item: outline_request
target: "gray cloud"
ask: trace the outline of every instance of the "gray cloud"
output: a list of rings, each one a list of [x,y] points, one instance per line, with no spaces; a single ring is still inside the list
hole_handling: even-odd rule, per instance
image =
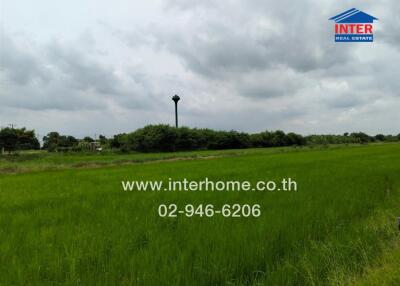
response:
[[[396,49],[400,49],[400,33],[399,35],[400,24],[398,20],[398,16],[400,12],[400,3],[397,1],[390,1],[386,0],[381,2],[381,5],[376,9],[381,13],[379,17],[379,21],[381,28],[376,31],[375,36],[378,40],[384,41]]]
[[[34,53],[34,49],[33,44],[28,41],[19,45],[16,44],[14,40],[4,33],[0,33],[0,50],[1,54],[0,59],[0,72],[7,75],[10,80],[16,84],[20,85],[24,85],[34,80],[38,80],[45,83],[50,79],[50,75],[47,71],[45,67],[41,66],[40,61],[40,57]]]
[[[226,129],[234,129],[254,131],[266,129],[280,129],[305,133],[357,131],[382,132],[399,132],[395,119],[400,117],[390,113],[400,107],[399,82],[400,70],[395,64],[400,58],[397,15],[400,6],[395,0],[385,0],[381,2],[354,0],[351,5],[379,17],[375,27],[375,42],[371,44],[334,44],[333,39],[333,24],[328,18],[350,7],[331,0],[322,2],[317,0],[289,1],[242,0],[214,1],[172,0],[162,3],[133,3],[123,0],[116,6],[99,4],[95,14],[77,13],[75,23],[66,22],[64,15],[51,15],[54,29],[43,20],[34,21],[27,13],[25,18],[32,26],[21,24],[10,16],[5,20],[10,22],[1,36],[0,53],[0,109],[10,120],[18,120],[24,125],[23,116],[17,115],[22,110],[45,131],[49,115],[73,134],[79,124],[88,130],[105,128],[108,133],[124,130],[128,131],[149,123],[173,122],[171,97],[175,92],[182,96],[181,109],[182,121],[185,125]],[[70,12],[91,10],[86,4],[72,0],[63,7]],[[11,8],[9,15],[21,8],[10,0],[6,0]],[[73,118],[70,123],[64,118]]]
[[[94,61],[90,61],[87,56],[72,48],[64,48],[57,42],[52,42],[47,49],[48,53],[48,62],[56,69],[60,72],[60,76],[65,78],[68,80],[68,84],[74,89],[85,91],[92,91],[101,94],[118,94],[117,87],[118,89],[118,81],[113,72],[112,67],[107,69]]]
[[[230,1],[222,5],[212,3],[199,5],[192,1],[171,1],[169,5],[183,9],[179,12],[187,15],[184,25],[179,21],[174,24],[161,27],[157,38],[160,44],[172,52],[180,56],[188,68],[205,76],[214,77],[224,74],[231,76],[232,72],[244,72],[274,68],[278,65],[283,65],[301,72],[305,72],[317,69],[323,69],[346,62],[349,58],[354,48],[341,49],[334,45],[327,38],[331,39],[331,25],[328,25],[327,15],[315,12],[323,5],[315,2],[311,6],[311,1],[305,1],[293,3],[293,1],[253,1],[249,2],[241,1]],[[319,25],[315,23],[326,23],[326,25]]]
[[[302,89],[307,87],[308,78],[301,74],[287,68],[278,67],[275,69],[267,70],[262,72],[248,73],[240,77],[240,80],[235,83],[235,88],[241,96],[261,99],[285,96],[293,96]]]
[[[10,35],[2,32],[0,49],[1,53],[0,72],[0,80],[5,88],[2,92],[2,105],[27,109],[38,110],[54,109],[61,110],[94,110],[105,109],[110,101],[114,101],[118,105],[131,109],[146,109],[151,108],[149,102],[153,94],[146,75],[130,67],[119,72],[124,76],[119,76],[115,66],[111,64],[107,65],[100,63],[91,49],[87,50],[72,46],[80,42],[62,43],[54,39],[44,45],[38,46],[25,35],[18,37],[19,42],[15,43]],[[93,44],[90,33],[85,32],[83,36]],[[29,46],[23,46],[24,42],[28,42]]]

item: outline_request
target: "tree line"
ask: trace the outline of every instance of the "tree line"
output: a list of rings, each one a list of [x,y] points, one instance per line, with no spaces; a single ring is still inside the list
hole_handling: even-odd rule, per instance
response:
[[[177,128],[161,124],[159,125],[149,125],[130,133],[118,134],[109,139],[102,135],[97,138],[85,137],[80,139],[67,135],[62,135],[57,132],[51,132],[43,137],[43,143],[41,147],[33,130],[10,128],[4,128],[0,130],[0,149],[9,152],[20,150],[33,150],[42,149],[51,152],[78,152],[105,149],[118,150],[124,152],[164,152],[198,150],[239,149],[248,148],[292,146],[339,144],[364,144],[374,142],[400,142],[400,135],[387,135],[379,134],[375,136],[371,136],[362,132],[354,133],[345,133],[341,135],[315,135],[303,136],[292,132],[286,133],[280,130],[276,131],[266,131],[252,134],[234,131],[218,131],[210,129],[203,129],[183,127]]]
[[[176,128],[166,125],[149,125],[131,133],[115,135],[110,141],[110,147],[118,149],[122,151],[136,151],[143,152],[199,150],[236,149],[249,148],[272,147],[315,145],[340,144],[363,144],[375,142],[393,142],[400,141],[400,134],[395,136],[379,134],[375,136],[370,136],[362,132],[354,133],[345,133],[342,135],[315,135],[303,136],[292,132],[286,133],[280,130],[274,131],[267,131],[251,134],[243,132],[231,131],[217,131],[209,129],[201,129],[184,127]]]

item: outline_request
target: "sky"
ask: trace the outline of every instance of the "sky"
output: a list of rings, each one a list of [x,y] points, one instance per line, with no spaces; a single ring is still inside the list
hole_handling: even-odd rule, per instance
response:
[[[304,134],[357,132],[393,134],[400,134],[400,44],[400,2],[395,0],[366,1],[303,0],[299,1],[239,0],[210,1],[186,0],[143,1],[121,0],[110,1],[100,0],[38,1],[0,0],[0,126],[14,125],[36,130],[40,137],[52,131],[79,137],[102,134],[108,136],[131,131],[149,124],[174,124],[174,107],[171,97],[177,93],[181,98],[179,105],[180,123],[184,126],[253,132],[279,129]],[[353,7],[375,16],[373,43],[334,43],[334,23],[329,18]]]

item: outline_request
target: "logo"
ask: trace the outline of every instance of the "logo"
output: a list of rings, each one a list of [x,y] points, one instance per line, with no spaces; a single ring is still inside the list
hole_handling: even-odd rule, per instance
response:
[[[373,21],[378,19],[357,9],[353,8],[328,19],[335,21],[335,42],[373,42]]]

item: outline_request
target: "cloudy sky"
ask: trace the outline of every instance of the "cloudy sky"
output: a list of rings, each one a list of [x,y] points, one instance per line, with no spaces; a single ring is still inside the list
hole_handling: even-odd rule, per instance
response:
[[[300,1],[236,0],[214,1],[183,0],[145,1],[119,0],[73,0],[65,1],[43,0],[0,0],[0,127],[11,123],[36,130],[41,136],[53,130],[77,136],[104,134],[108,136],[121,132],[131,131],[150,123],[174,123],[172,95],[176,93],[182,97],[180,104],[181,123],[186,126],[241,130],[250,132],[280,129],[304,134],[317,133],[342,133],[348,131],[362,131],[370,133],[400,133],[400,45],[400,4],[398,0],[365,1],[304,0]],[[334,24],[329,18],[353,6],[380,19],[374,25],[375,43],[334,43]]]

